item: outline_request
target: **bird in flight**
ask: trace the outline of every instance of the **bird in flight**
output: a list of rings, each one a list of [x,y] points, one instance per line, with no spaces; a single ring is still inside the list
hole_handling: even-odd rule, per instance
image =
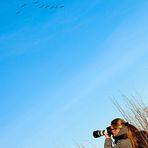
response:
[[[21,13],[21,11],[17,11],[16,14],[17,15]]]
[[[44,6],[44,4],[38,7],[39,8],[43,8]]]
[[[28,5],[25,3],[20,6],[22,8]]]
[[[49,5],[48,5],[43,8],[49,8]]]
[[[33,2],[34,4],[38,4],[40,2],[38,0]]]
[[[65,7],[63,6],[63,5],[59,7],[61,8]]]
[[[52,6],[49,8],[53,9],[54,8],[59,8],[56,6]]]

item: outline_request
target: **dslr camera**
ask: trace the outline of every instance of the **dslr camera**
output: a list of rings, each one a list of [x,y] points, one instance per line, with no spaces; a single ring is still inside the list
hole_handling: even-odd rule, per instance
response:
[[[112,133],[111,126],[110,126],[105,129],[107,130],[99,130],[93,131],[93,137],[96,138],[100,137],[105,135],[105,133],[109,133],[108,134],[110,137]]]

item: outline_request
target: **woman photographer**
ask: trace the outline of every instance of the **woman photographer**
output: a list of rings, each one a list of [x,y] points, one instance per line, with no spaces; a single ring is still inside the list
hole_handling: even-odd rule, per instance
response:
[[[123,119],[118,118],[114,119],[111,123],[111,126],[110,131],[112,135],[114,140],[114,144],[113,145],[111,137],[109,133],[105,133],[105,137],[106,137],[104,145],[104,148],[138,148],[138,144],[137,135],[138,129],[134,126],[133,125],[126,122]]]

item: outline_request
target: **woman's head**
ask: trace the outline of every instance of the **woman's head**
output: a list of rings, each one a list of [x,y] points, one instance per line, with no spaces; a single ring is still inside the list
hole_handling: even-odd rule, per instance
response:
[[[117,119],[112,120],[111,124],[111,128],[113,136],[116,137],[119,133],[121,129],[121,128],[125,127],[126,123],[123,119],[119,118],[115,118]]]
[[[133,146],[133,148],[137,148],[138,144],[137,143],[137,138],[136,134],[138,131],[138,129],[134,126],[131,124],[130,124],[124,120],[120,118],[117,118],[111,121],[111,125],[112,133],[114,137],[118,136],[119,133],[122,128],[124,128],[126,131],[127,137],[130,139]]]

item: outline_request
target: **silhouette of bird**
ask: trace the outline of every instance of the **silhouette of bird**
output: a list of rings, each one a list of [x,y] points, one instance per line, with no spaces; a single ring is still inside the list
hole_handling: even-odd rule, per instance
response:
[[[49,8],[53,9],[54,8],[59,8],[56,6],[52,6]]]
[[[49,5],[48,5],[43,8],[49,8]]]
[[[53,6],[50,7],[51,9],[55,7]]]
[[[25,3],[20,6],[22,8],[28,5]]]
[[[16,14],[17,15],[21,13],[21,11],[17,11]]]
[[[63,6],[63,5],[59,7],[61,8],[65,7]]]
[[[43,8],[45,6],[43,5],[42,5],[37,8]]]
[[[38,0],[33,2],[34,4],[38,4],[40,2]]]

